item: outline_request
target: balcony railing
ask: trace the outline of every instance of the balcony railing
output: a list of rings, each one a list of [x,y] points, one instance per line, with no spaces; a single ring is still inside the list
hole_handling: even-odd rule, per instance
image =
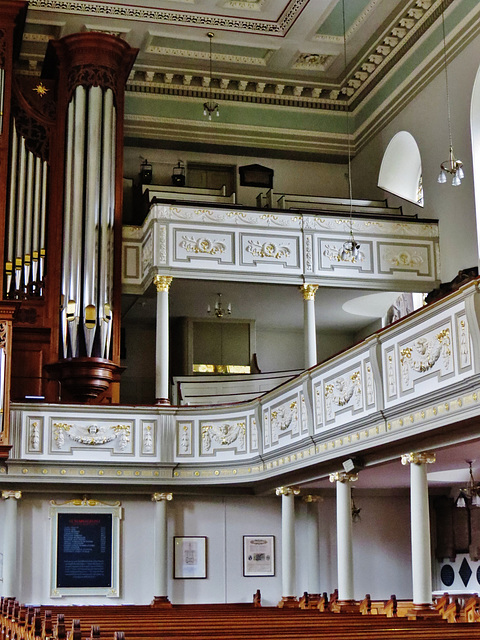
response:
[[[368,450],[389,448],[397,441],[435,435],[437,442],[460,441],[462,433],[444,428],[454,423],[467,424],[480,415],[480,295],[478,279],[444,299],[417,312],[373,335],[357,345],[250,402],[219,406],[144,407],[48,405],[12,404],[12,451],[8,464],[8,478],[26,480],[38,478],[87,482],[124,481],[142,483],[160,482],[172,484],[252,482],[295,472],[318,474],[321,463],[341,460]]]
[[[289,284],[312,282],[327,286],[359,286],[369,289],[425,292],[436,286],[439,280],[438,225],[436,221],[426,221],[397,216],[383,217],[368,214],[350,219],[347,214],[324,211],[320,214],[256,209],[222,205],[193,205],[179,203],[174,206],[167,204],[153,204],[147,217],[141,227],[123,226],[123,269],[122,280],[124,292],[141,295],[151,283],[157,273],[185,278],[208,278]],[[342,255],[343,243],[349,239],[350,226],[360,246],[359,256],[353,261]]]

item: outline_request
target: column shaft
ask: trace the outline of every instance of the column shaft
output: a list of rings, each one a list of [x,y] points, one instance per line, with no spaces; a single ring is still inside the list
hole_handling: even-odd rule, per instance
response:
[[[168,593],[168,559],[167,536],[167,509],[166,500],[157,500],[155,506],[156,511],[155,515],[156,553],[156,558],[154,592],[155,596],[167,597]]]
[[[282,494],[282,597],[295,597],[295,527],[294,494]]]
[[[5,492],[2,496],[5,500],[4,538],[3,553],[3,585],[2,592],[4,596],[10,596],[21,597],[17,590],[19,586],[18,575],[17,548],[17,498],[15,494],[7,495],[11,492]]]
[[[304,304],[304,338],[305,342],[304,346],[305,354],[305,368],[307,369],[316,365],[317,361],[316,327],[315,308],[315,303],[314,299],[305,299]]]
[[[157,290],[156,329],[156,347],[155,370],[155,391],[157,404],[169,404],[169,289],[172,279],[170,276],[156,276],[154,280]]]
[[[318,502],[314,500],[307,502],[308,534],[307,550],[308,548],[307,589],[308,593],[312,594],[316,594],[320,593],[320,571],[319,573],[320,563],[319,536],[318,517]]]
[[[337,560],[338,582],[338,599],[342,602],[354,600],[353,556],[352,541],[351,495],[350,481],[336,481],[336,506],[337,528]]]
[[[412,558],[413,600],[414,605],[432,604],[431,549],[427,473],[426,464],[418,464],[410,463],[411,489],[411,536]]]

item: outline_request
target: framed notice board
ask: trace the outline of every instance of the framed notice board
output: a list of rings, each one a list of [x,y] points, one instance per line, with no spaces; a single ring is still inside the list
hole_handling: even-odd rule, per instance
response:
[[[120,522],[122,515],[121,503],[109,504],[85,498],[81,500],[75,500],[62,504],[51,502],[50,516],[52,525],[51,540],[51,597],[60,597],[68,595],[100,595],[111,597],[119,597],[119,574]]]

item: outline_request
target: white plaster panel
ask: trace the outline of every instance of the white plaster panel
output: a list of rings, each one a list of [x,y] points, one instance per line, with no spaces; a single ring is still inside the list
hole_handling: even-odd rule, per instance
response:
[[[264,451],[275,450],[281,447],[301,440],[309,430],[302,425],[302,398],[301,387],[299,384],[298,387],[293,389],[291,388],[286,390],[274,400],[264,405],[263,417],[264,441]]]
[[[435,314],[426,314],[422,323],[416,322],[403,326],[403,331],[394,331],[391,335],[387,333],[382,340],[382,356],[386,406],[393,406],[413,396],[417,398],[460,381],[473,370],[472,357],[472,347],[465,312],[465,304],[462,300],[454,306],[450,304],[443,308],[437,308]]]
[[[234,244],[235,240],[233,233],[222,231],[217,232],[208,228],[199,230],[188,227],[174,227],[172,231],[174,246],[174,251],[173,262],[187,262],[194,263],[198,261],[217,264],[233,264],[235,260]]]
[[[406,272],[413,274],[434,277],[433,270],[433,245],[415,243],[403,244],[397,240],[393,242],[378,242],[379,262],[379,273],[384,274],[394,274],[398,277],[399,273]]]
[[[359,254],[354,261],[347,259],[342,259],[341,254],[344,242],[349,239],[346,237],[341,238],[335,237],[317,237],[318,268],[319,272],[331,271],[338,272],[343,272],[343,275],[347,275],[354,278],[354,274],[369,273],[374,273],[373,254],[373,245],[371,241],[358,240],[360,247]]]
[[[300,240],[299,236],[270,234],[266,235],[240,233],[241,255],[241,262],[242,266],[258,266],[262,269],[274,267],[276,269],[294,268],[296,269],[300,268],[300,263],[299,246]]]
[[[245,454],[247,450],[247,422],[245,418],[240,420],[208,420],[200,422],[200,432],[201,436],[200,449],[200,456],[206,456],[217,455],[221,452],[222,454],[226,452],[230,455]]]
[[[194,457],[193,426],[193,421],[179,420],[176,424],[176,456],[180,458],[187,457]]]
[[[95,459],[98,450],[108,450],[111,456],[122,455],[132,455],[134,451],[134,421],[124,420],[118,423],[108,419],[84,420],[75,419],[66,421],[51,419],[49,423],[49,453],[54,456],[59,454],[71,453],[80,450],[93,452],[87,457]]]

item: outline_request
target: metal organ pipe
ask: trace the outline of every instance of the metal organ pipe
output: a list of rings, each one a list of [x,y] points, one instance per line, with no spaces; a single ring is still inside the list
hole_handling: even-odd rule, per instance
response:
[[[16,216],[16,237],[15,272],[15,288],[17,295],[20,291],[22,278],[24,233],[25,222],[24,218],[25,208],[25,196],[26,158],[25,138],[20,137],[20,162],[18,184]]]
[[[10,175],[10,190],[8,220],[8,224],[7,233],[8,233],[6,261],[5,269],[6,275],[6,292],[9,293],[12,285],[12,281],[14,258],[15,236],[16,204],[17,165],[18,163],[18,138],[14,122],[12,134],[11,160]]]
[[[63,353],[64,357],[96,356],[108,359],[112,332],[112,316],[115,174],[115,140],[116,120],[113,90],[109,88],[77,86],[68,107],[66,143],[66,170],[64,200],[64,243],[62,285],[62,313]],[[83,336],[80,340],[79,326],[83,326]]]
[[[103,106],[102,161],[101,205],[100,210],[101,226],[100,237],[101,241],[100,248],[100,263],[99,292],[100,344],[102,358],[108,358],[111,330],[111,311],[112,305],[110,284],[113,275],[111,269],[111,254],[113,250],[113,225],[114,203],[114,160],[115,156],[114,131],[113,92],[108,88],[104,95]]]

